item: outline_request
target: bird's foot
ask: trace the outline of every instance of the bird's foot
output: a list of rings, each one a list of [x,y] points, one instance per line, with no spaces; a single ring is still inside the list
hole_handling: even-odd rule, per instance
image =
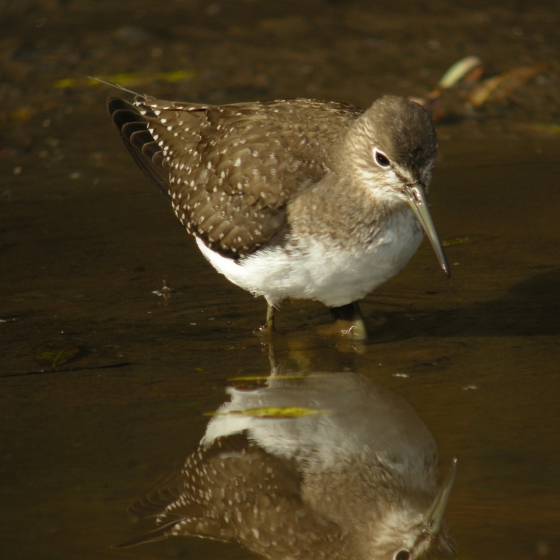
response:
[[[350,340],[365,340],[367,337],[367,332],[358,302],[354,302],[343,306],[331,308],[331,312],[335,320],[333,324],[323,327],[320,331],[321,334],[330,335],[337,335]]]
[[[318,330],[319,334],[325,336],[340,336],[343,338],[351,340],[365,340],[367,337],[367,332],[362,318],[357,320],[337,319],[332,324],[319,327]]]
[[[271,337],[275,329],[266,323],[263,323],[256,329],[253,332],[258,335],[264,337]]]

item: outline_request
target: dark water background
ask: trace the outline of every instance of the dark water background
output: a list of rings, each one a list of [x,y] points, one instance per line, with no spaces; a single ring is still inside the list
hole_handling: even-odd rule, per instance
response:
[[[426,95],[451,63],[471,53],[483,59],[489,74],[546,61],[556,66],[513,93],[509,101],[439,124],[440,156],[432,184],[432,215],[442,239],[469,236],[471,242],[447,247],[452,279],[445,279],[427,242],[403,272],[365,299],[362,306],[371,335],[366,343],[346,344],[317,335],[316,327],[330,320],[328,309],[310,302],[285,306],[278,315],[277,355],[284,368],[358,372],[403,396],[417,411],[437,440],[444,466],[457,454],[461,465],[446,517],[458,542],[459,559],[560,559],[560,414],[559,410],[560,300],[560,136],[548,125],[560,123],[559,2],[326,2],[263,2],[45,1],[0,1],[1,112],[0,175],[0,516],[0,556],[6,559],[53,558],[251,558],[238,546],[183,538],[122,551],[109,548],[151,526],[131,526],[124,510],[131,499],[169,465],[183,459],[201,438],[207,419],[201,415],[222,403],[228,379],[238,374],[262,374],[269,368],[266,350],[252,331],[264,317],[265,306],[212,271],[174,218],[166,200],[148,184],[124,148],[105,111],[105,97],[114,93],[103,86],[52,87],[57,80],[129,72],[195,71],[192,79],[171,84],[156,80],[135,87],[158,97],[219,103],[304,96],[345,101],[367,106],[380,94]],[[45,352],[78,353],[57,370],[45,366]],[[176,291],[166,300],[153,293],[164,281]]]

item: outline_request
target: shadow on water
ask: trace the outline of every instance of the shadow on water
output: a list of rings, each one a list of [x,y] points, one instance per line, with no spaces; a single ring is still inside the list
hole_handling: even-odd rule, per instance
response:
[[[375,339],[382,342],[420,336],[450,337],[515,336],[541,336],[556,335],[560,333],[560,269],[555,269],[534,276],[513,286],[504,296],[492,301],[468,303],[468,307],[430,311],[413,311],[389,313],[385,315],[386,322],[375,331]]]

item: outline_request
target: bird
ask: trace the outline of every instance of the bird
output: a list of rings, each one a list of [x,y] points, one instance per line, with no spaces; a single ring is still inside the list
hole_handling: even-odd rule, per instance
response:
[[[368,110],[346,103],[301,99],[238,103],[218,105],[166,101],[110,84],[135,95],[133,103],[118,97],[109,98],[107,104],[110,115],[131,155],[145,175],[170,199],[174,213],[211,265],[232,283],[267,301],[266,321],[260,332],[271,333],[274,329],[274,312],[285,298],[316,300],[331,308],[334,318],[351,327],[342,330],[359,339],[367,336],[358,301],[401,270],[414,255],[425,232],[447,277],[450,269],[428,208],[427,191],[437,156],[437,135],[429,114],[420,104],[402,97],[386,95],[376,100]]]
[[[304,558],[311,560],[412,560],[419,558],[455,558],[455,544],[443,516],[455,477],[457,462],[455,458],[446,479],[440,482],[437,446],[427,427],[404,399],[359,374],[311,372],[304,375],[271,375],[264,387],[234,386],[227,389],[231,398],[214,413],[197,448],[180,466],[163,475],[131,504],[128,512],[136,518],[155,517],[160,527],[151,532],[116,546],[121,548],[177,536],[195,536],[239,543],[267,559]]]

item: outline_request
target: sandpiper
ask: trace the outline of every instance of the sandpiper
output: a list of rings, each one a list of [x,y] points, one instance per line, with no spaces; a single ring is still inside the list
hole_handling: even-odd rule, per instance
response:
[[[429,114],[418,104],[402,97],[386,96],[376,100],[367,111],[349,104],[303,99],[231,104],[220,106],[166,101],[135,93],[133,104],[119,98],[109,98],[107,107],[131,155],[147,177],[170,199],[175,214],[187,231],[195,236],[198,247],[209,262],[231,282],[257,296],[264,296],[267,304],[266,332],[274,329],[274,311],[285,298],[318,300],[331,308],[335,317],[350,320],[358,337],[366,336],[357,301],[401,270],[416,251],[425,232],[447,277],[449,268],[429,211],[426,192],[437,155],[437,136]]]

